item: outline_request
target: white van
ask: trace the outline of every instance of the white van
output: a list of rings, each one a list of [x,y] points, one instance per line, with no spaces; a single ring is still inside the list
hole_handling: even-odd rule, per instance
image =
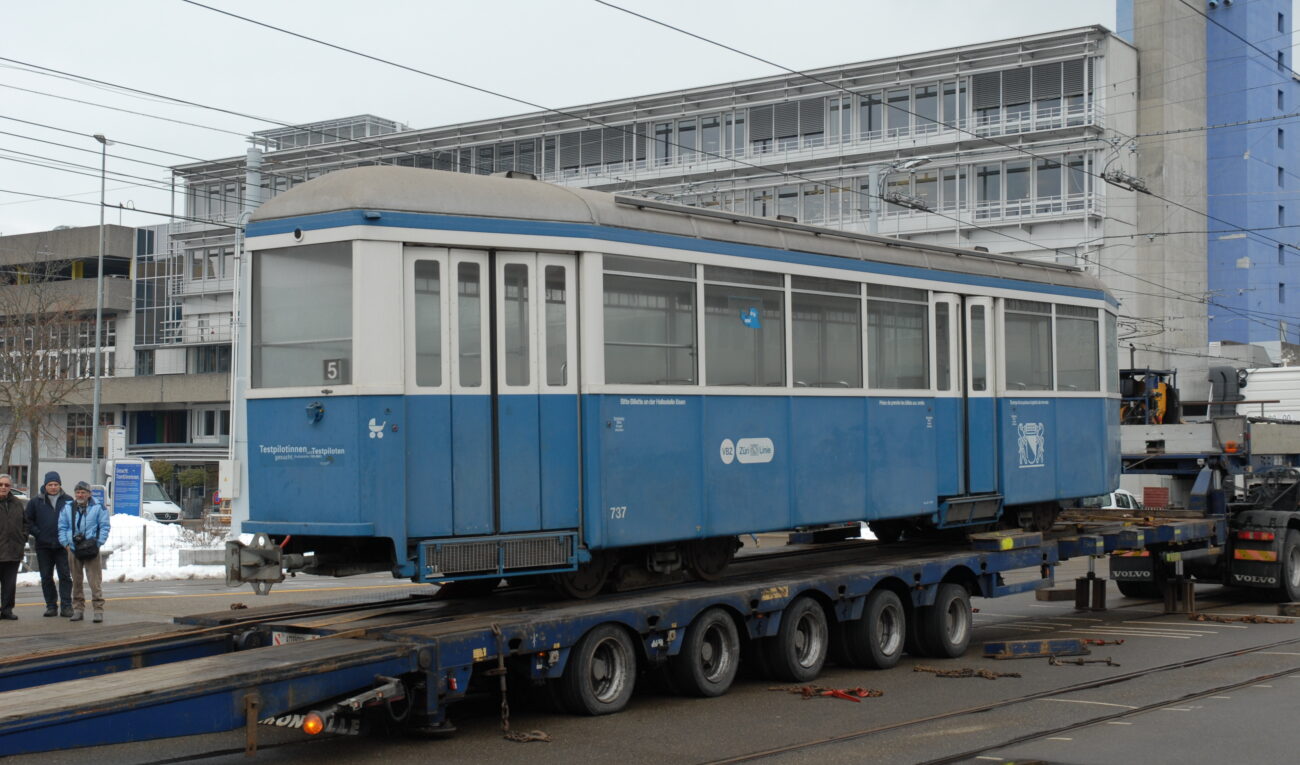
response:
[[[141,516],[146,519],[164,523],[179,523],[182,516],[181,508],[170,499],[159,482],[155,480],[145,480],[142,485],[141,510]]]

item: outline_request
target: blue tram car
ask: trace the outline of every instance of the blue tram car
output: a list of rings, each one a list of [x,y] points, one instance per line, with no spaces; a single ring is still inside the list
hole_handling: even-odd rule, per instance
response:
[[[257,536],[232,554],[231,577],[264,586],[291,569],[333,575],[383,570],[419,581],[450,581],[551,573],[570,595],[593,595],[620,565],[717,577],[743,534],[866,520],[885,539],[910,526],[957,527],[1006,520],[1023,525],[1050,523],[1060,500],[1104,493],[1119,484],[1116,304],[1098,280],[1079,269],[549,185],[535,180],[388,167],[337,171],[288,191],[260,207],[246,231],[252,262],[247,402],[248,517],[241,530]]]

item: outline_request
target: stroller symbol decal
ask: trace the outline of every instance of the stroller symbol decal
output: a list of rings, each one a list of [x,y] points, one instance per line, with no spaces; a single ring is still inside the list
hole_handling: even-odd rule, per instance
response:
[[[1042,422],[1026,422],[1017,424],[1018,436],[1019,468],[1045,467],[1045,428]]]

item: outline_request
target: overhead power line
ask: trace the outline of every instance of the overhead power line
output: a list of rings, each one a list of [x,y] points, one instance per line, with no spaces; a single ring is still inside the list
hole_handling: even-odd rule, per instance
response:
[[[792,74],[806,78],[851,95],[858,95],[838,84],[785,66],[726,44],[631,10],[619,6],[605,0],[595,0],[595,2],[707,43],[772,66]],[[1166,203],[1231,227],[1235,230],[1243,230],[1234,223],[1175,201],[1151,191],[1143,184],[1122,184],[1111,178],[1084,170],[1085,173],[1113,185],[1117,185],[1161,200]],[[971,135],[1040,160],[1052,161],[1026,149],[985,136],[981,136],[970,130],[955,124],[940,123],[947,127]],[[1088,259],[1085,255],[1079,254],[1080,258],[1094,262],[1099,267],[1105,267],[1140,281],[1145,281],[1163,289],[1167,288],[1136,276]],[[1300,252],[1300,246],[1257,234],[1262,239]],[[1207,300],[1207,304],[1212,304],[1231,312],[1238,312],[1234,307],[1213,303]],[[899,111],[917,116],[914,112],[900,108]],[[1019,238],[1003,234],[1014,239]],[[1182,293],[1190,297],[1194,297],[1187,293]],[[1181,0],[1185,5],[1187,0]],[[1258,322],[1266,326],[1270,325]]]
[[[294,37],[312,42],[346,53],[441,81],[453,84],[527,105],[535,109],[568,117],[574,119],[627,133],[633,133],[623,126],[610,125],[599,120],[575,114],[559,109],[549,108],[533,102],[462,82],[440,75],[359,51],[280,27],[206,5],[195,0],[182,0],[189,4],[240,20]],[[972,222],[968,223],[934,210],[929,210],[934,214],[947,218],[972,229],[983,230],[1030,246],[1035,249],[1044,249],[1041,244],[1012,235],[1005,232],[979,225]],[[881,195],[869,193],[864,193],[857,189],[839,187],[835,184],[824,181],[819,181],[804,177],[794,173],[782,172],[782,176],[789,178],[802,180],[806,182],[866,197],[874,196],[885,201]],[[770,172],[769,168],[732,157],[726,157],[716,153],[702,150],[695,147],[689,148],[703,156],[711,156],[735,163],[742,166],[746,166]],[[1142,281],[1158,288],[1167,293],[1169,289],[1164,286],[1091,260],[1081,255],[1086,262],[1092,262],[1100,268],[1104,267],[1139,281]],[[761,61],[826,84],[830,87],[852,93],[833,83],[828,83],[815,77],[788,69],[759,58],[750,56]],[[1003,147],[1047,161],[1056,161],[1041,157],[1021,148],[979,136]],[[1205,298],[1185,293],[1180,293],[1186,298],[1203,303],[1208,302]],[[720,46],[745,55],[749,55],[728,46]],[[1163,200],[1170,204],[1185,207],[1171,200]],[[1228,311],[1237,311],[1229,306],[1219,306]],[[1206,214],[1190,208],[1185,208],[1191,211],[1202,215]],[[683,30],[677,30],[694,37],[699,37]],[[611,7],[618,8],[608,3],[603,3]],[[1234,225],[1228,222],[1223,221],[1227,225]],[[962,129],[948,124],[955,129]],[[1099,178],[1096,174],[1089,174]]]

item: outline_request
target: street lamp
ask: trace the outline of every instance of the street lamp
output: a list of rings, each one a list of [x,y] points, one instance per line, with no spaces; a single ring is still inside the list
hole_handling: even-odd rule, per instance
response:
[[[928,155],[905,160],[898,160],[885,164],[880,164],[869,167],[869,188],[870,192],[869,207],[868,233],[875,235],[878,231],[879,218],[884,195],[883,182],[885,173],[900,170],[910,170],[927,164],[931,161]]]
[[[102,335],[104,284],[105,225],[106,148],[112,143],[103,135],[96,133],[93,137],[101,144],[101,182],[98,259],[97,260],[95,346],[93,390],[91,460],[91,483],[100,483],[99,467],[100,415],[102,392]]]

